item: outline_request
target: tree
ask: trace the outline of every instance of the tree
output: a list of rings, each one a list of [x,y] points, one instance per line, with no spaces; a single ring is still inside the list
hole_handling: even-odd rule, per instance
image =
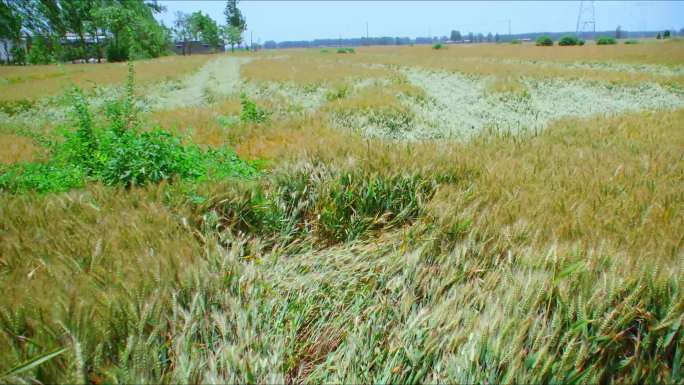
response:
[[[681,28],[679,32],[680,37],[681,36],[684,36],[684,28]]]
[[[461,35],[460,31],[454,30],[452,30],[450,36],[450,40],[455,41],[459,41],[463,40]]]
[[[659,33],[657,33],[656,39],[660,40],[661,38],[661,34]]]
[[[487,42],[492,42],[494,39],[493,34],[490,32],[489,32],[486,38]]]
[[[663,34],[663,38],[665,39],[670,38],[670,32],[669,30],[665,30]]]
[[[469,42],[472,43],[474,42],[474,36],[473,32],[469,32],[468,37]]]
[[[85,39],[87,23],[91,18],[91,12],[93,8],[93,0],[82,0],[78,1],[72,0],[60,0],[60,7],[62,11],[64,25],[72,32],[78,36],[81,49],[80,56],[85,59],[86,53],[86,43]]]
[[[177,11],[175,14],[175,17],[173,30],[176,40],[183,42],[183,55],[186,55],[186,49],[188,49],[187,54],[189,55],[191,54],[191,50],[189,49],[188,42],[191,37],[189,16],[181,11]]]
[[[242,32],[239,28],[228,25],[222,28],[222,33],[224,38],[231,46],[231,51],[234,51],[234,45],[240,45],[242,41]]]
[[[500,42],[500,36],[497,32],[494,37],[494,39],[496,43]]]
[[[228,0],[224,13],[227,23],[226,29],[224,29],[224,33],[227,37],[228,42],[231,46],[231,51],[234,52],[234,46],[242,44],[242,35],[247,28],[246,21],[237,5],[239,0]]]
[[[16,62],[18,58],[13,56],[8,45],[8,41],[12,42],[14,50],[17,48],[21,48],[21,34],[23,22],[22,15],[16,7],[17,3],[11,0],[0,0],[0,39],[3,43],[3,48],[5,51],[7,65],[11,62],[10,58]]]
[[[615,36],[616,39],[621,39],[622,37],[622,32],[621,27],[619,24],[616,29]]]
[[[154,17],[154,13],[158,12],[160,8],[140,0],[117,1],[109,0],[108,5],[96,9],[93,13],[93,17],[109,37],[105,51],[108,61],[123,61],[132,59],[157,57],[162,55],[170,42],[169,30],[158,23]]]
[[[482,33],[478,33],[477,35],[477,39],[478,43],[482,43],[484,40],[484,35]]]
[[[208,15],[204,15],[200,10],[190,15],[187,20],[189,33],[193,40],[200,40],[204,43],[213,47],[219,46],[219,29],[215,21]]]

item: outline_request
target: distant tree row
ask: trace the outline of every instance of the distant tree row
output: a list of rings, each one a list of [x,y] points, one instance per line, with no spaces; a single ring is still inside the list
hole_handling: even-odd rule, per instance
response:
[[[173,32],[176,40],[186,45],[191,41],[200,41],[212,47],[216,47],[227,42],[231,46],[231,50],[243,43],[243,34],[247,27],[245,18],[238,7],[238,0],[228,0],[224,13],[226,20],[226,25],[219,25],[210,17],[199,11],[190,14],[186,14],[180,11],[176,13]],[[187,53],[184,49],[184,54],[192,54],[188,49]]]
[[[170,41],[170,30],[156,21],[154,15],[164,10],[156,1],[140,0],[0,0],[0,36],[8,63],[23,64],[27,63],[40,64],[53,62],[93,58],[101,59],[105,56],[108,61],[122,61],[131,59],[156,57],[164,54]]]

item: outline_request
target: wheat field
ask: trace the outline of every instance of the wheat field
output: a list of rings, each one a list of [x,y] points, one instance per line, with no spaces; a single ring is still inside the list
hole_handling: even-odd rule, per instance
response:
[[[0,112],[0,337],[0,383],[44,383],[680,383],[684,382],[684,55],[682,40],[628,46],[538,47],[530,45],[478,44],[434,50],[427,46],[357,48],[354,54],[309,49],[165,58],[135,63],[135,83],[126,80],[126,65],[65,65],[61,68],[0,68],[3,108]],[[256,170],[219,178],[165,178],[159,183],[112,185],[104,171],[64,189],[55,171],[17,185],[14,174],[45,163],[72,131],[86,124],[106,126],[115,112],[113,105],[134,116],[143,136],[161,127],[208,154],[227,147]],[[85,86],[74,105],[68,84]],[[135,102],[112,105],[117,97]]]

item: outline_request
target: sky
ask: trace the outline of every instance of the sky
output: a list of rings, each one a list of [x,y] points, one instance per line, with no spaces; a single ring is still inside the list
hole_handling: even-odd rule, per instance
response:
[[[458,30],[462,32],[508,34],[509,22],[513,33],[575,31],[581,1],[342,1],[277,1],[243,0],[238,5],[247,21],[246,41],[253,37],[254,42],[296,40],[311,40],[317,38],[346,38],[366,36],[366,24],[369,36],[397,36],[414,38],[418,36],[448,36],[451,30]],[[624,30],[656,30],[684,28],[684,1],[633,1],[594,1],[594,11],[597,30],[613,30],[620,24]],[[226,1],[197,1],[163,0],[158,2],[167,8],[166,12],[158,16],[167,26],[172,26],[176,11],[190,13],[199,10],[209,15],[220,24],[225,24],[223,13]]]

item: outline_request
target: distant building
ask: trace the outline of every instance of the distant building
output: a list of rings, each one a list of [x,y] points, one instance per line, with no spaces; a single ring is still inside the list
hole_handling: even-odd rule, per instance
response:
[[[205,54],[214,53],[218,53],[225,52],[225,46],[222,42],[218,45],[214,47],[200,41],[189,41],[185,42],[181,41],[176,41],[174,44],[174,51],[179,55]]]

